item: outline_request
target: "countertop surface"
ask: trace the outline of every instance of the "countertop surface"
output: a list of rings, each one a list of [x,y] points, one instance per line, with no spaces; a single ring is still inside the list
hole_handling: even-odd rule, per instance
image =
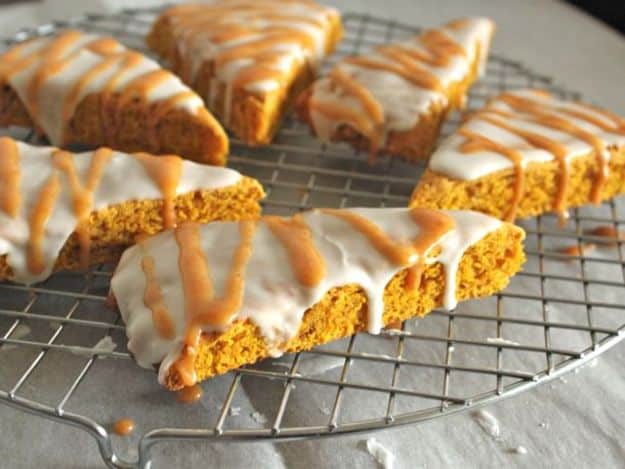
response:
[[[365,448],[364,441],[372,436],[395,454],[397,468],[438,467],[625,467],[625,372],[625,343],[621,343],[600,356],[595,363],[565,377],[512,398],[484,408],[499,421],[501,438],[494,438],[479,426],[474,415],[463,413],[411,426],[354,436],[273,444],[268,443],[199,445],[173,443],[158,446],[154,454],[155,467],[254,467],[259,468],[306,467],[345,467],[374,468],[379,466]],[[363,12],[421,26],[433,26],[457,16],[482,15],[492,17],[499,26],[492,49],[497,53],[518,60],[574,90],[581,92],[585,98],[625,115],[625,38],[581,12],[559,2],[528,0],[521,2],[511,0],[427,1],[405,0],[332,0],[341,10]],[[0,466],[14,468],[39,467],[78,468],[102,466],[94,440],[84,432],[37,418],[0,405]],[[0,26],[5,36],[23,26],[32,26],[54,18],[62,18],[86,11],[104,11],[123,7],[151,5],[156,2],[140,1],[72,0],[0,7]],[[525,455],[512,450],[520,445],[528,449]]]

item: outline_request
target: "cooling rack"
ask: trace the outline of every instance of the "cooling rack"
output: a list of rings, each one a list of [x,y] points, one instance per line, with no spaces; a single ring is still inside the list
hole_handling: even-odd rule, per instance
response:
[[[575,256],[560,254],[561,248],[602,241],[585,233],[592,227],[605,224],[618,229],[625,221],[623,202],[615,199],[596,207],[573,210],[567,227],[559,228],[554,216],[546,215],[521,223],[527,232],[527,264],[503,293],[491,298],[467,302],[451,312],[436,311],[423,320],[405,322],[400,329],[384,331],[380,336],[360,335],[227,374],[204,383],[205,397],[194,406],[182,406],[157,386],[155,374],[137,367],[126,350],[123,324],[104,304],[112,266],[99,266],[87,275],[59,274],[32,288],[0,282],[0,402],[35,415],[78,427],[92,435],[106,464],[111,467],[149,467],[156,444],[174,440],[222,441],[318,437],[385,428],[448,415],[515,394],[559,376],[593,359],[622,338],[625,327],[625,270],[621,243]],[[404,206],[423,168],[384,157],[369,167],[366,156],[340,145],[322,145],[296,120],[287,120],[272,146],[252,149],[233,139],[231,166],[262,181],[268,194],[263,206],[268,213],[287,214],[313,206]],[[157,10],[143,9],[108,15],[92,14],[23,31],[3,42],[5,47],[17,41],[71,27],[112,35],[131,47],[147,52],[142,40]],[[471,89],[468,110],[480,107],[488,96],[515,87],[542,87],[566,99],[579,97],[517,62],[494,54],[489,60],[485,77]],[[345,14],[345,38],[327,66],[342,56],[417,32],[417,28],[361,14]],[[132,437],[120,440],[109,431],[112,420],[126,414],[137,420],[138,429]],[[37,141],[31,131],[24,129],[5,130],[24,140]],[[443,136],[458,125],[458,115],[444,126]]]

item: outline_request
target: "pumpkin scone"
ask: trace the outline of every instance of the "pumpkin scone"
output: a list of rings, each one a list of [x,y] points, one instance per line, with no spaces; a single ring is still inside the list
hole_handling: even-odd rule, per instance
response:
[[[53,145],[63,147],[74,144],[93,146],[108,146],[125,152],[146,151],[156,154],[175,154],[204,163],[224,165],[228,149],[228,140],[224,130],[205,107],[201,98],[170,72],[161,68],[158,63],[124,46],[113,38],[94,35],[74,30],[65,30],[54,36],[39,37],[16,45],[0,56],[0,124],[32,127],[46,136]]]
[[[147,38],[148,46],[169,62],[172,70],[201,95],[209,108],[238,138],[251,145],[267,144],[271,141],[283,117],[301,91],[313,82],[320,60],[334,50],[343,33],[338,11],[307,0],[217,0],[208,3],[178,5],[165,10],[155,22]]]
[[[520,228],[477,212],[399,208],[320,209],[302,213],[290,218],[267,216],[257,221],[219,222],[204,225],[189,223],[142,240],[124,253],[111,282],[111,293],[125,322],[129,349],[141,367],[158,366],[160,384],[175,390],[267,357],[305,349],[361,331],[376,333],[386,324],[416,316],[423,316],[438,306],[454,308],[457,301],[489,295],[501,290],[524,262],[522,243],[525,234]]]
[[[442,143],[432,156],[427,169],[415,189],[411,201],[412,206],[452,209],[467,209],[476,210],[507,220],[538,215],[550,211],[555,212],[563,222],[568,216],[568,208],[591,203],[598,203],[625,191],[625,120],[609,112],[587,104],[560,100],[544,91],[526,89],[504,93],[490,100],[484,108],[471,115],[457,131]]]
[[[421,34],[401,42],[383,45],[366,54],[347,57],[335,65],[328,75],[316,81],[299,99],[298,112],[318,137],[325,141],[345,141],[357,148],[369,151],[372,159],[380,151],[412,161],[427,158],[435,145],[442,124],[450,111],[464,106],[468,89],[483,72],[495,26],[489,18],[467,18],[452,21],[437,29],[426,30]]]
[[[264,196],[262,188],[256,180],[242,176],[234,170],[199,164],[173,156],[153,156],[146,154],[126,154],[103,148],[87,153],[74,154],[52,147],[34,147],[6,137],[0,137],[0,278],[28,284],[43,280],[54,271],[84,269],[93,264],[118,260],[123,250],[134,242],[137,237],[153,234],[184,221],[236,220],[258,218],[260,210],[259,201]]]

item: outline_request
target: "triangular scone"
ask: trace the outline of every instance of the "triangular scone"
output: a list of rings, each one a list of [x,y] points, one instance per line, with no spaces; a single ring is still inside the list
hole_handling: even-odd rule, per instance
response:
[[[335,9],[324,7],[308,0],[215,0],[208,3],[174,6],[164,11],[156,21],[147,39],[148,46],[169,62],[173,70],[202,96],[210,109],[229,130],[250,145],[268,144],[272,139],[282,118],[300,92],[314,80],[319,61],[326,55],[333,51],[342,34],[340,16]]]
[[[381,46],[367,54],[341,60],[326,77],[319,79],[301,98],[298,105],[300,115],[321,139],[327,141],[346,141],[358,148],[368,150],[373,158],[380,151],[409,160],[416,160],[428,157],[437,139],[441,125],[451,109],[463,107],[469,87],[483,72],[494,27],[492,20],[481,18],[468,18],[450,22],[438,29],[432,29],[405,41]]]
[[[102,148],[90,153],[74,154],[51,147],[34,147],[3,136],[0,140],[0,279],[9,279],[28,284],[45,279],[55,270],[85,268],[89,265],[117,259],[123,249],[132,244],[137,236],[153,234],[182,221],[234,220],[256,218],[260,213],[259,201],[263,196],[263,189],[256,180],[242,176],[234,170],[199,164],[173,156],[152,156],[144,153],[131,155]]]
[[[541,90],[520,90],[505,93],[490,100],[484,108],[470,116],[454,134],[444,141],[431,157],[428,167],[414,191],[411,206],[478,210],[504,219],[511,220],[553,211],[563,220],[567,218],[567,208],[601,201],[625,191],[625,120],[597,107],[558,99]]]
[[[458,300],[490,295],[504,288],[524,261],[522,242],[525,233],[519,228],[477,212],[398,208],[322,209],[303,213],[291,218],[267,216],[258,221],[232,223],[188,224],[146,239],[124,253],[111,283],[111,292],[125,322],[129,348],[140,365],[147,368],[160,364],[159,381],[170,389],[176,389],[270,356],[302,350],[364,330],[375,334],[386,324],[429,313],[435,307],[453,308]]]
[[[73,144],[81,144],[95,147],[103,145],[123,151],[148,151],[155,154],[177,154],[200,162],[223,165],[228,151],[228,139],[223,129],[204,106],[201,98],[170,72],[161,68],[158,63],[137,52],[128,49],[114,39],[66,29],[55,36],[40,37],[15,45],[0,57],[0,125],[30,126],[45,134],[53,145],[63,147]]]

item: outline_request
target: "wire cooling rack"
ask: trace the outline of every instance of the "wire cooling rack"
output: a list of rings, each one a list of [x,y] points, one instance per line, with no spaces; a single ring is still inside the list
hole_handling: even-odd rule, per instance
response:
[[[379,429],[447,415],[524,391],[584,364],[620,340],[625,326],[625,271],[621,242],[576,257],[560,254],[563,247],[600,243],[601,239],[586,234],[589,228],[605,224],[618,229],[625,220],[622,201],[612,200],[598,207],[573,210],[567,227],[560,229],[554,217],[547,215],[526,221],[528,262],[504,293],[491,298],[467,302],[452,312],[436,311],[423,320],[406,322],[397,330],[384,331],[380,336],[361,335],[247,368],[204,382],[205,397],[194,406],[181,406],[156,384],[155,374],[137,367],[126,350],[123,324],[104,304],[112,266],[100,266],[88,275],[58,274],[32,289],[0,282],[0,402],[49,419],[79,427],[94,437],[104,461],[111,467],[147,467],[151,464],[154,444],[183,438],[206,441],[303,438]],[[364,156],[342,145],[323,145],[309,135],[308,130],[294,120],[287,120],[272,146],[252,149],[233,140],[231,166],[262,181],[267,191],[265,212],[286,214],[314,206],[404,206],[423,168],[382,157],[371,167]],[[145,51],[143,38],[157,10],[128,10],[112,15],[89,15],[22,31],[4,44],[50,33],[67,26],[112,35],[131,47]],[[566,99],[579,97],[517,62],[493,54],[489,61],[485,77],[471,89],[468,109],[480,108],[486,98],[511,87],[542,87]],[[342,56],[417,32],[417,28],[360,14],[344,15],[346,33],[338,51],[326,66]],[[133,416],[139,428],[132,437],[123,440],[110,433],[110,422],[123,415]],[[32,131],[10,128],[11,134],[34,142]],[[457,127],[459,116],[445,124],[444,135]]]

